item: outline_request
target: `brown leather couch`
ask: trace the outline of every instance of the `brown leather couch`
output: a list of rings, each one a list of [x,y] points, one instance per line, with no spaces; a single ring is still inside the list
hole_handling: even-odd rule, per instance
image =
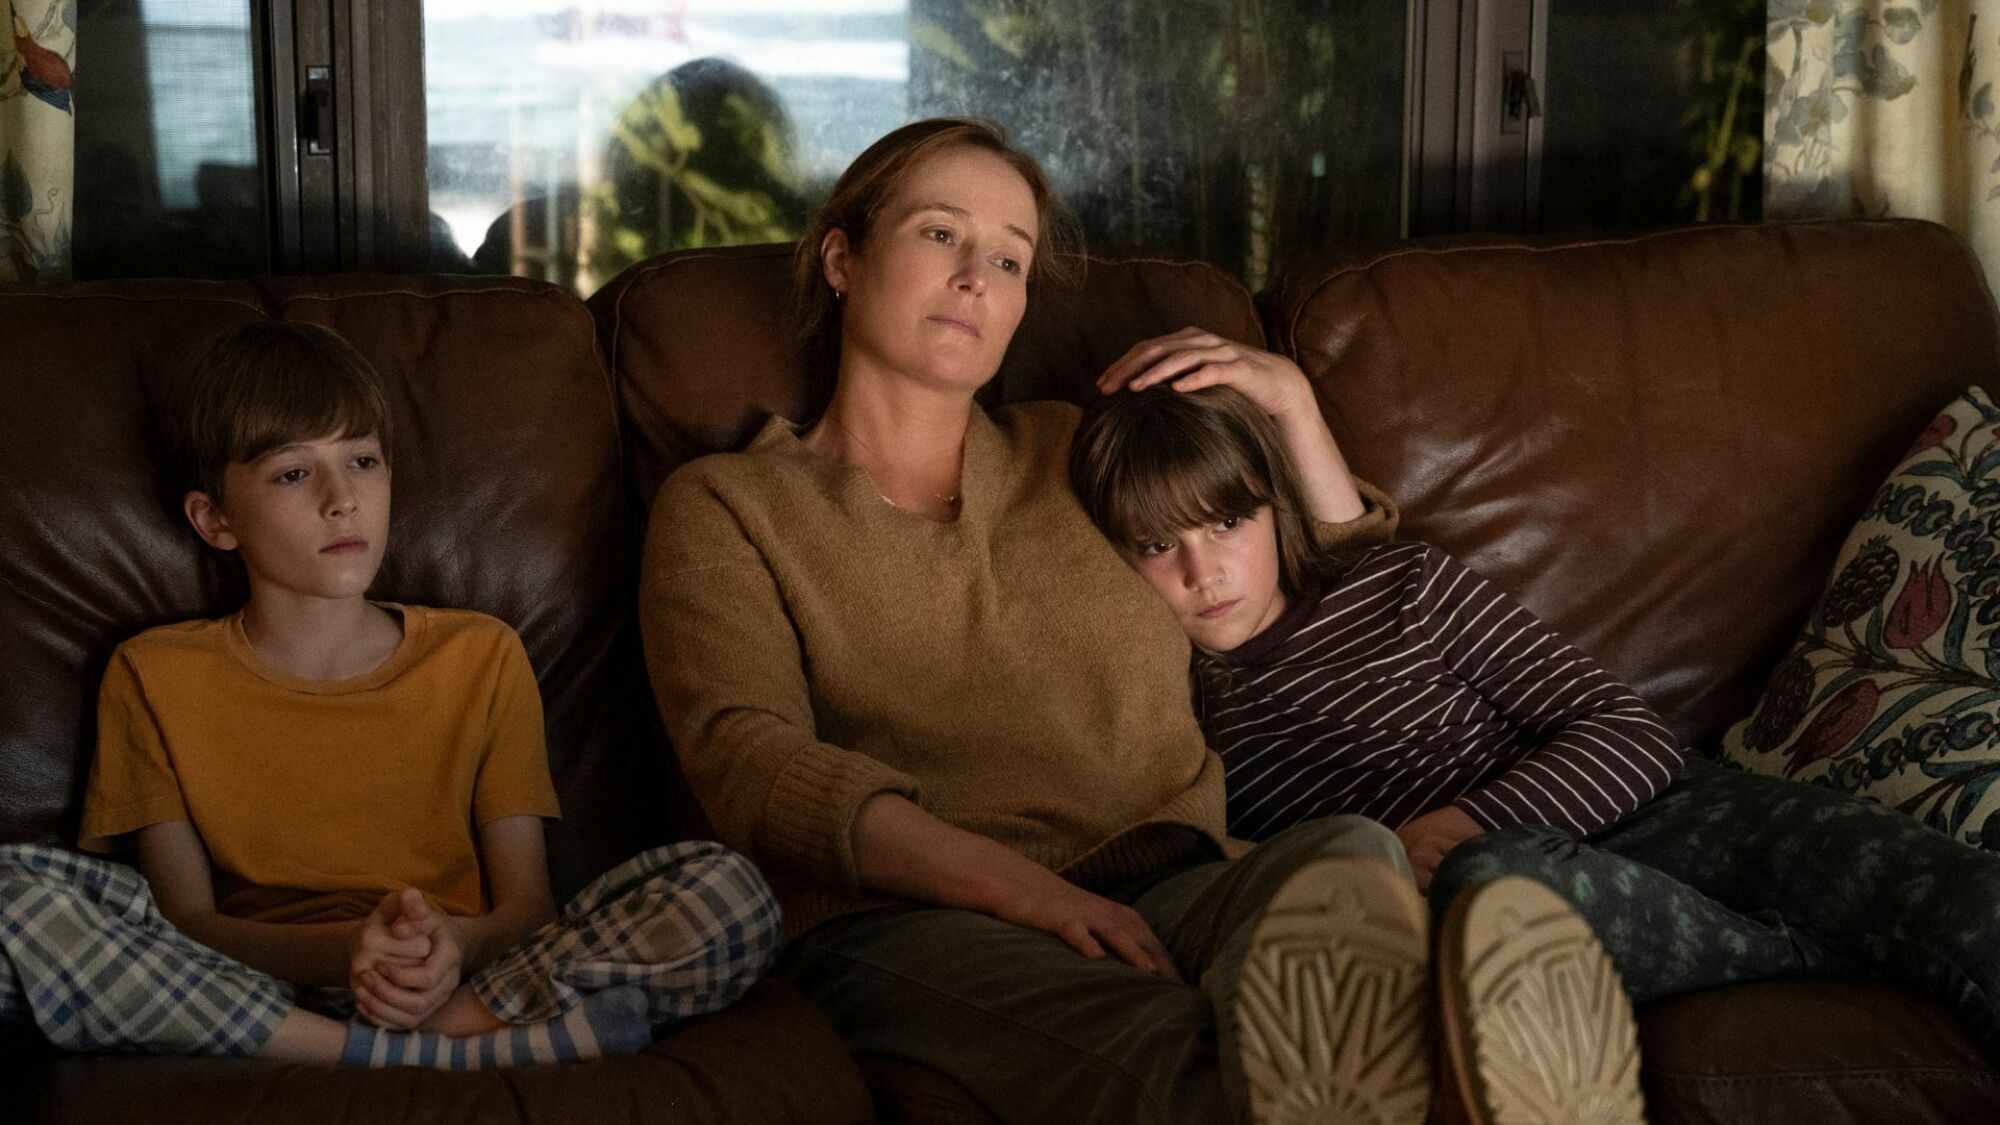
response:
[[[990,398],[1084,398],[1092,375],[1134,340],[1192,322],[1297,356],[1358,471],[1399,496],[1407,532],[1457,551],[1636,685],[1697,748],[1749,709],[1867,496],[1936,407],[1969,383],[2000,389],[2000,325],[1977,266],[1961,241],[1927,223],[1873,222],[1688,230],[1570,246],[1458,240],[1328,256],[1254,300],[1233,277],[1202,263],[1139,255],[1092,262],[1081,292],[1038,294]],[[695,455],[738,445],[770,410],[798,411],[805,377],[778,330],[785,302],[784,248],[685,252],[634,266],[585,305],[537,283],[429,277],[0,288],[0,685],[0,840],[69,838],[89,753],[94,681],[117,640],[153,623],[223,610],[239,592],[179,524],[163,473],[158,404],[198,343],[226,324],[261,315],[318,320],[346,333],[381,366],[395,388],[397,507],[382,595],[496,612],[522,632],[548,700],[552,761],[568,818],[549,833],[559,893],[645,843],[700,832],[698,811],[676,795],[637,661],[631,613],[634,553],[647,501],[667,471]],[[786,987],[766,981],[738,1008],[690,1023],[635,1059],[496,1074],[360,1073],[235,1061],[56,1057],[18,1037],[0,1053],[0,1118],[34,1121],[787,1121],[984,1122],[994,1120],[949,1079],[890,1059],[849,1060],[815,1012]],[[1788,982],[1718,990],[1650,1005],[1640,1027],[1651,1116],[1659,1123],[2000,1122],[2000,1079],[1941,1008],[1888,984]]]

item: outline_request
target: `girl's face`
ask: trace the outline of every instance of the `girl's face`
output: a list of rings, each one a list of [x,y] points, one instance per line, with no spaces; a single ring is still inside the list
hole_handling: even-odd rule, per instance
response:
[[[1039,216],[1029,184],[1002,158],[982,149],[961,146],[933,155],[920,164],[883,208],[860,250],[850,245],[844,231],[830,231],[821,247],[826,281],[845,296],[842,314],[842,376],[858,369],[914,379],[927,386],[970,394],[994,375],[1025,309],[1027,278]]]
[[[1283,614],[1286,602],[1280,586],[1281,566],[1270,506],[1261,507],[1253,513],[1183,530],[1171,537],[1121,544],[1118,549],[1131,567],[1161,596],[1195,645],[1210,653],[1226,653],[1265,630]]]

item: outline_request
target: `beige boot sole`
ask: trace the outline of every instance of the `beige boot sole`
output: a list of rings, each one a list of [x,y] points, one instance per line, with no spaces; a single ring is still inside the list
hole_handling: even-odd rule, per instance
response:
[[[1436,967],[1441,1006],[1442,1041],[1465,1119],[1475,1125],[1644,1125],[1636,1031],[1630,1002],[1614,967],[1588,926],[1559,895],[1531,880],[1509,876],[1464,892],[1453,904],[1444,921]]]
[[[1338,1122],[1356,1125],[1421,1125],[1429,1104],[1431,1088],[1426,910],[1409,881],[1384,864],[1351,858],[1322,856],[1296,871],[1274,896],[1256,926],[1242,970],[1235,1003],[1236,1037],[1252,1125],[1283,1125]]]

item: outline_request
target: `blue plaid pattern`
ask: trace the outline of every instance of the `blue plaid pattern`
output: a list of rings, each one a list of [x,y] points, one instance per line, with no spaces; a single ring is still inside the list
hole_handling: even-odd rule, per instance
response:
[[[191,1055],[253,1055],[295,1004],[341,1019],[352,1015],[352,997],[344,988],[299,989],[196,943],[160,916],[143,876],[127,866],[43,844],[0,845],[0,1027],[30,1021],[54,1044],[68,1050]],[[647,994],[649,1018],[656,1028],[733,1003],[774,960],[782,935],[780,912],[762,876],[746,859],[712,842],[692,842],[647,850],[596,879],[565,907],[563,915],[472,977],[470,984],[491,1011],[512,1023],[553,1019],[595,991],[635,984]]]
[[[250,1055],[259,1049],[293,1006],[290,987],[193,941],[160,917],[144,878],[127,866],[42,844],[0,845],[0,1026],[31,1021],[51,1043],[68,1050],[193,1055]]]
[[[773,961],[782,939],[781,914],[764,879],[750,861],[714,842],[689,842],[646,850],[594,880],[566,905],[560,917],[472,976],[470,984],[494,1015],[517,1024],[554,1018],[591,993],[621,985],[638,985],[646,994],[654,1028],[727,1006],[741,996]]]

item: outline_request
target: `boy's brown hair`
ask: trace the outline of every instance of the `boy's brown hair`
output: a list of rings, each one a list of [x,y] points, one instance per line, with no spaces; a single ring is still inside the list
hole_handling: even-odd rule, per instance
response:
[[[390,460],[390,411],[379,374],[351,344],[329,329],[307,323],[260,321],[234,328],[212,342],[195,364],[183,389],[180,436],[188,487],[206,493],[221,506],[223,474],[230,464],[250,461],[279,446],[326,437],[374,436],[381,444],[385,464]]]
[[[1347,567],[1351,556],[1319,547],[1295,466],[1275,421],[1245,395],[1224,385],[1182,393],[1163,382],[1138,392],[1119,392],[1093,404],[1073,437],[1068,464],[1072,487],[1086,513],[1114,544],[1126,547],[1225,519],[1245,517],[1269,505],[1280,559],[1280,586],[1289,599],[1301,597],[1321,581],[1335,577]]]

